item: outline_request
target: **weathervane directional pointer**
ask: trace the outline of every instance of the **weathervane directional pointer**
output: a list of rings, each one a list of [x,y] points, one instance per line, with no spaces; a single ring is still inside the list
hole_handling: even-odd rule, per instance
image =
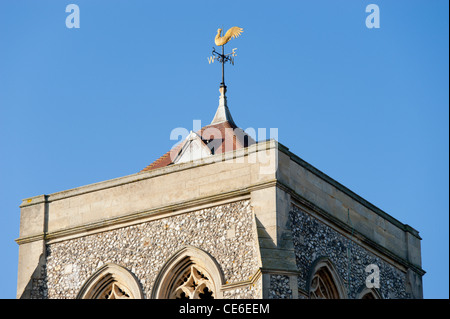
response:
[[[217,34],[215,38],[215,44],[218,46],[222,46],[222,54],[216,51],[215,47],[213,47],[212,56],[208,57],[209,64],[214,63],[215,59],[222,64],[222,81],[220,87],[226,88],[225,84],[224,75],[224,64],[228,62],[234,65],[234,57],[237,56],[236,52],[236,48],[233,49],[231,53],[225,54],[224,51],[224,45],[232,39],[238,37],[243,31],[243,29],[235,26],[231,28],[226,32],[224,36],[221,36],[222,30],[220,27],[217,31]]]

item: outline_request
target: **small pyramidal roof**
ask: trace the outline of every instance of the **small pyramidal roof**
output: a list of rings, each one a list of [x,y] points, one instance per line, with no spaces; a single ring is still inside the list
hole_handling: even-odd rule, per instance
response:
[[[255,140],[235,124],[227,105],[226,90],[226,86],[222,85],[219,90],[221,94],[219,100],[219,105],[211,124],[201,128],[199,131],[190,133],[185,139],[155,161],[140,171],[147,171],[172,165],[191,161],[226,152],[240,149],[255,144]]]
[[[226,86],[221,86],[219,90],[221,94],[219,100],[219,105],[215,115],[212,122],[211,121],[211,125],[216,124],[218,124],[224,122],[228,122],[233,125],[236,126],[233,120],[230,112],[227,105],[226,90]]]

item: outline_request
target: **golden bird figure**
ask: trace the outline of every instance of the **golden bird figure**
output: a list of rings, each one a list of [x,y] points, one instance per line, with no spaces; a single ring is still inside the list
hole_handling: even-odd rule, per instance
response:
[[[226,32],[224,36],[221,36],[222,32],[222,30],[220,27],[217,31],[217,34],[215,38],[215,43],[217,46],[221,46],[225,44],[233,38],[235,38],[239,36],[243,31],[243,29],[235,26],[233,27],[232,27]]]

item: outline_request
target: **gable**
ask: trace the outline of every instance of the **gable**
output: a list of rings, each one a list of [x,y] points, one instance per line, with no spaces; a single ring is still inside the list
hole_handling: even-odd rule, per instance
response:
[[[199,135],[194,132],[191,132],[183,144],[179,152],[173,161],[174,164],[183,163],[192,161],[204,158],[212,155],[211,151],[208,147],[202,140]]]

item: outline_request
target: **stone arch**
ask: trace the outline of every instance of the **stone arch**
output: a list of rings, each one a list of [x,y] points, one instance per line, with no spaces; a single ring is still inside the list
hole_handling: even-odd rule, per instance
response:
[[[211,297],[215,299],[219,299],[223,297],[221,289],[224,282],[224,277],[219,265],[215,259],[206,252],[198,248],[191,246],[185,246],[168,259],[161,269],[156,278],[152,291],[151,297],[156,299],[189,298],[202,298]]]
[[[116,264],[109,263],[97,269],[85,282],[82,286],[77,296],[77,299],[143,299],[144,295],[137,278],[127,269]]]
[[[379,290],[375,288],[367,288],[366,285],[362,285],[364,286],[361,286],[356,295],[356,299],[383,299],[381,294]]]
[[[307,289],[309,294],[310,299],[347,299],[346,289],[333,264],[328,257],[320,257],[314,261],[310,269]]]

